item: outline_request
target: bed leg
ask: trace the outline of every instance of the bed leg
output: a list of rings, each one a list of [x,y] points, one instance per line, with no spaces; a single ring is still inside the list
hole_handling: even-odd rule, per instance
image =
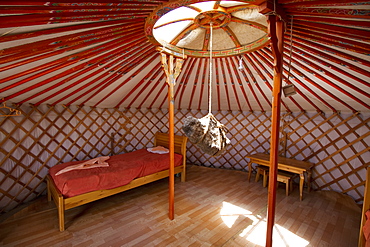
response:
[[[50,182],[48,178],[47,181],[47,199],[50,203],[52,196],[51,195]]]
[[[59,224],[59,228],[60,232],[63,232],[65,230],[64,223],[64,202],[63,197],[59,197],[58,200],[58,212]]]
[[[181,173],[181,182],[185,182],[186,178],[186,166],[185,164]]]

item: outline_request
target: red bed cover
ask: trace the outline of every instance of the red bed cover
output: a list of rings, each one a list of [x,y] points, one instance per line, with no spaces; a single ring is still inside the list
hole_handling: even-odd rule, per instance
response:
[[[133,152],[112,156],[106,161],[110,165],[107,167],[102,167],[79,170],[74,170],[55,176],[56,173],[68,166],[75,165],[86,161],[73,161],[57,165],[49,169],[49,173],[53,179],[58,189],[66,198],[97,190],[111,189],[125,185],[129,183],[134,179],[168,169],[169,169],[169,154],[158,154],[149,152],[145,149],[141,149]],[[178,166],[182,164],[182,155],[175,153],[175,166]]]

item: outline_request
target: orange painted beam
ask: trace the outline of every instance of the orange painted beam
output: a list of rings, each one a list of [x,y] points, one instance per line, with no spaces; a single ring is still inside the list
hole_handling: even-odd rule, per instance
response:
[[[170,82],[168,88],[169,111],[169,141],[170,159],[169,180],[169,217],[172,221],[174,218],[174,83]]]
[[[271,38],[271,47],[274,60],[274,69],[273,88],[272,111],[271,121],[272,123],[271,129],[270,152],[270,162],[269,179],[268,202],[267,226],[266,247],[272,247],[272,241],[274,222],[275,217],[276,197],[277,175],[279,140],[280,111],[281,109],[281,86],[282,82],[283,60],[284,27],[284,22],[274,15],[270,15],[268,18],[269,34]]]
[[[169,177],[169,219],[172,220],[174,219],[174,111],[175,107],[174,106],[175,102],[174,97],[174,88],[176,81],[176,79],[180,73],[181,69],[184,59],[176,58],[176,63],[174,66],[174,59],[173,55],[168,55],[162,52],[161,53],[161,58],[162,66],[167,78],[166,80],[168,87],[168,92],[169,114],[169,152],[170,156]]]

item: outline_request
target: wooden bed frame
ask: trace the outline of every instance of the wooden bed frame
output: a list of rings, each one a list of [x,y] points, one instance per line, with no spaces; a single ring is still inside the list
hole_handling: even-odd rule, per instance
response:
[[[48,173],[47,178],[47,185],[48,201],[54,200],[55,203],[58,210],[59,224],[59,229],[61,232],[65,230],[64,215],[64,211],[94,201],[119,193],[130,189],[138,187],[169,176],[169,170],[166,170],[159,172],[135,179],[128,184],[123,186],[112,189],[106,190],[100,190],[82,194],[74,197],[65,198],[56,186],[52,178]],[[181,182],[185,182],[186,170],[186,151],[187,137],[183,136],[179,136],[175,135],[175,148],[174,152],[183,155],[183,160],[182,165],[175,167],[174,172],[176,174],[181,173]],[[164,133],[156,133],[155,135],[154,146],[158,146],[169,147],[169,138],[168,134]]]
[[[360,229],[359,234],[359,236],[358,247],[365,247],[366,241],[363,232],[363,226],[365,225],[366,221],[366,217],[365,215],[366,211],[370,209],[370,167],[368,167],[367,170],[366,180],[365,185],[364,196],[362,212]]]

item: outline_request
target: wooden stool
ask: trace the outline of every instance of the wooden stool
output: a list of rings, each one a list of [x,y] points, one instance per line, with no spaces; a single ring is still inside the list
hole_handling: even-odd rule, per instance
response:
[[[278,182],[282,182],[286,184],[286,196],[290,195],[289,194],[289,192],[291,192],[293,188],[293,178],[295,175],[295,174],[283,171],[278,171],[277,180]]]
[[[277,177],[277,181],[280,182],[285,183],[286,185],[286,196],[290,195],[289,194],[289,192],[291,192],[293,188],[293,179],[296,175],[296,174],[284,171],[278,171]],[[264,177],[263,182],[264,180],[263,187],[266,187],[267,183],[268,169],[266,166],[267,170],[263,172]],[[258,181],[257,178],[257,176],[259,180],[258,168],[257,166],[257,172],[256,181]]]
[[[267,185],[267,179],[269,168],[270,167],[259,165],[255,168],[257,168],[257,172],[255,180],[257,183],[259,180],[260,175],[263,175],[263,187],[266,187]]]

